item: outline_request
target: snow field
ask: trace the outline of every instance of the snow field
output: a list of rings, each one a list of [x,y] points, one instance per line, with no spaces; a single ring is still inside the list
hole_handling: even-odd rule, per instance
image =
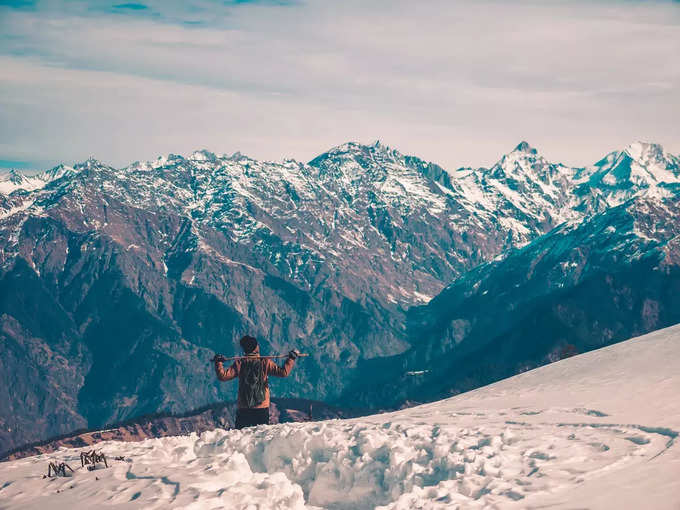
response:
[[[331,421],[314,424],[290,424],[239,431],[218,430],[190,436],[149,440],[138,443],[107,442],[101,446],[110,459],[124,454],[131,462],[112,461],[113,468],[89,472],[80,469],[72,479],[42,480],[39,476],[51,457],[66,461],[74,468],[80,451],[71,450],[13,462],[26,476],[0,491],[0,502],[5,498],[13,502],[1,508],[36,508],[43,504],[34,489],[34,485],[58,503],[62,490],[77,501],[106,505],[154,508],[310,509],[314,508],[395,510],[399,509],[502,508],[535,494],[563,490],[603,472],[620,468],[638,459],[648,459],[665,450],[669,437],[659,433],[610,424],[537,424],[508,420],[506,413],[437,412],[437,419],[449,424],[433,424],[411,418],[381,423]],[[511,416],[535,417],[544,413],[558,416],[593,417],[592,410],[529,411],[517,409]]]
[[[106,442],[99,445],[110,460],[111,468],[89,472],[79,467],[79,449],[64,449],[56,453],[0,464],[0,508],[9,510],[39,508],[167,508],[256,510],[273,509],[385,510],[502,509],[508,508],[675,509],[680,508],[680,402],[676,396],[680,383],[680,325],[583,355],[570,358],[450,399],[405,410],[351,420],[286,424],[242,430],[216,430],[197,435],[148,440],[137,443]],[[50,460],[67,461],[77,472],[70,478],[42,479]],[[111,460],[124,455],[125,461]]]

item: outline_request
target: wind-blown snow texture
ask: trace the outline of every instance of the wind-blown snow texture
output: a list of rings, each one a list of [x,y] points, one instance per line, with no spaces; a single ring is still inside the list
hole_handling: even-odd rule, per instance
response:
[[[148,440],[138,443],[103,442],[100,446],[109,457],[124,455],[127,461],[115,461],[112,468],[90,472],[80,468],[72,478],[50,480],[40,479],[49,459],[77,463],[79,450],[63,450],[53,454],[0,464],[0,506],[6,510],[50,507],[56,510],[76,506],[126,508],[335,509],[428,510],[464,508],[509,508],[676,509],[680,503],[680,447],[676,442],[680,427],[680,326],[676,326],[549,365],[453,398],[393,413],[352,420],[270,426],[241,431],[217,430],[189,436]]]

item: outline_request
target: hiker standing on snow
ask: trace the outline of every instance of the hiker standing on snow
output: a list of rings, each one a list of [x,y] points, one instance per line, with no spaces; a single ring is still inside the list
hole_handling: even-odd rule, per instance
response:
[[[260,424],[269,424],[270,391],[268,381],[268,376],[287,377],[290,373],[299,354],[297,350],[290,351],[283,367],[276,365],[271,359],[261,358],[257,341],[254,337],[246,335],[240,339],[240,344],[245,354],[243,358],[235,360],[231,366],[225,370],[220,356],[215,357],[215,370],[219,381],[226,381],[239,377],[238,398],[238,408],[236,419],[235,428],[239,429]]]

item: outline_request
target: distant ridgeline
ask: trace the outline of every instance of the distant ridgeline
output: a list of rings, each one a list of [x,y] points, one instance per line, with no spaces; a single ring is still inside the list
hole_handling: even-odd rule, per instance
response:
[[[63,165],[31,177],[15,172],[0,179],[0,451],[81,428],[94,428],[153,412],[183,413],[192,408],[235,398],[235,385],[217,384],[208,360],[214,352],[237,353],[236,339],[245,332],[258,336],[264,353],[286,352],[293,346],[310,353],[288,379],[272,381],[273,395],[326,400],[344,406],[383,407],[447,396],[564,357],[679,322],[678,258],[680,161],[655,144],[635,143],[584,169],[549,162],[524,141],[491,168],[448,170],[381,145],[342,144],[307,163],[257,161],[237,153],[229,156],[199,151],[186,158],[174,155],[116,169],[92,159],[72,167]]]
[[[139,441],[144,439],[200,433],[217,428],[229,429],[234,426],[236,411],[236,402],[220,402],[180,414],[161,412],[130,419],[120,423],[108,425],[103,429],[82,429],[41,441],[20,446],[4,453],[0,452],[0,462],[53,452],[62,447],[82,447],[109,440],[124,441]],[[270,420],[271,424],[356,417],[367,413],[358,409],[342,409],[319,402],[300,399],[285,399],[273,398],[270,410]]]

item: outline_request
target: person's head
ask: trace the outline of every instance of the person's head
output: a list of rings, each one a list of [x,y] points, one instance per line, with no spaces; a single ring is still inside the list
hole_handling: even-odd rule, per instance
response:
[[[244,335],[240,340],[240,344],[243,350],[247,355],[256,351],[258,347],[258,341],[253,337],[248,335]]]

